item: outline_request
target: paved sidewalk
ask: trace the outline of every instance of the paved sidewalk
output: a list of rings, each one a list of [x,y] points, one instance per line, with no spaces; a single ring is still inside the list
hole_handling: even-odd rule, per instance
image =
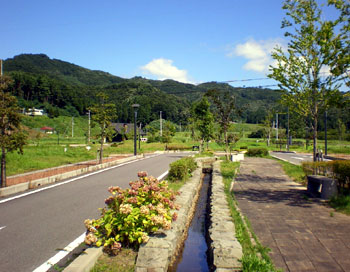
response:
[[[273,160],[257,158],[246,158],[241,164],[240,170],[234,187],[235,195],[243,214],[248,217],[254,231],[263,245],[271,249],[270,255],[276,267],[281,268],[285,271],[350,271],[350,217],[336,212],[332,209],[327,207],[319,200],[306,198],[306,188],[292,181],[284,173],[279,163]]]

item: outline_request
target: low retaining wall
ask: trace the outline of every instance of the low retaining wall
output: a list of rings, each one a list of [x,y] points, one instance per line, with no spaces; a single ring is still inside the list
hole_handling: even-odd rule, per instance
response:
[[[235,225],[234,225],[224,189],[223,177],[222,177],[220,169],[220,162],[218,161],[213,164],[212,181],[210,201],[210,218],[211,224],[209,230],[209,235],[211,242],[209,246],[210,258],[213,264],[212,269],[218,271],[241,271],[242,264],[240,261],[243,255],[242,248],[235,235]]]
[[[44,185],[53,183],[69,178],[74,177],[79,175],[109,167],[123,163],[143,157],[143,155],[139,155],[137,156],[133,156],[118,160],[107,162],[102,164],[94,165],[90,165],[90,166],[71,171],[55,175],[19,184],[3,188],[0,188],[0,196],[6,196],[38,187]]]

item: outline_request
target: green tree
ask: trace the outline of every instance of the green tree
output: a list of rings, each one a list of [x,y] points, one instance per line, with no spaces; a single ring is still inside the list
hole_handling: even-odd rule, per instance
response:
[[[227,133],[229,128],[231,117],[231,115],[235,109],[235,99],[233,95],[232,95],[227,91],[219,92],[221,91],[214,90],[210,90],[204,95],[207,97],[212,101],[215,107],[215,114],[217,117],[217,121],[219,124],[224,135],[226,158],[229,159],[229,144],[228,135]]]
[[[106,138],[111,138],[114,132],[115,133],[114,129],[110,127],[112,120],[116,118],[116,108],[115,104],[108,103],[108,96],[100,91],[97,96],[98,103],[95,104],[90,108],[92,116],[92,120],[98,124],[100,131],[98,136],[100,140],[100,144],[99,163],[102,164],[103,154],[103,145]]]
[[[345,0],[328,0],[328,4],[333,6],[338,9],[340,13],[337,22],[340,27],[340,41],[341,45],[339,49],[339,53],[337,57],[331,61],[332,73],[341,77],[345,80],[347,86],[350,87],[350,70],[349,72],[350,64],[350,2]]]
[[[264,136],[267,142],[267,146],[270,146],[270,142],[272,135],[273,129],[272,125],[273,115],[271,111],[268,111],[267,115],[266,115],[263,123],[264,127]]]
[[[337,22],[327,21],[322,21],[321,11],[315,0],[285,0],[283,7],[287,16],[282,23],[282,28],[292,28],[292,32],[286,32],[284,36],[289,37],[288,49],[285,51],[280,47],[275,49],[271,56],[278,62],[275,67],[270,66],[271,73],[268,75],[279,82],[279,87],[286,92],[282,98],[282,103],[293,106],[291,109],[304,116],[312,118],[313,142],[313,156],[316,161],[317,136],[318,119],[321,111],[324,109],[338,96],[340,84],[338,83],[339,77],[326,71],[331,65],[333,60],[338,58],[342,45],[341,40],[341,36],[335,34],[335,29]]]
[[[213,134],[213,122],[214,120],[213,115],[210,110],[210,104],[206,97],[203,97],[199,102],[195,103],[194,102],[192,113],[193,111],[193,116],[195,121],[196,127],[199,131],[200,135],[201,147],[200,152],[202,152],[204,148],[204,142],[208,143],[211,138]]]
[[[16,151],[16,149],[19,153],[23,153],[23,147],[25,144],[26,135],[22,132],[20,126],[21,116],[19,112],[20,110],[17,104],[17,100],[15,97],[4,91],[7,88],[11,81],[8,77],[4,76],[0,76],[0,135],[1,157],[1,174],[0,187],[7,187],[6,180],[6,154],[9,152]]]

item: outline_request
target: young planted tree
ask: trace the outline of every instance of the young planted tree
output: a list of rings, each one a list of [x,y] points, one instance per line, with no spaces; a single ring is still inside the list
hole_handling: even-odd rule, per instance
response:
[[[195,121],[196,128],[199,130],[200,134],[201,144],[200,148],[200,152],[202,152],[204,148],[204,142],[208,143],[211,138],[212,138],[213,132],[213,122],[214,120],[213,115],[210,110],[210,104],[205,96],[200,101],[194,104],[193,107],[192,111],[193,113],[193,117]]]
[[[340,29],[340,34],[339,32],[341,45],[339,48],[339,53],[336,59],[331,60],[331,70],[334,74],[343,78],[349,88],[350,86],[350,0],[328,0],[328,4],[335,7],[340,13],[336,21],[339,25]]]
[[[229,148],[228,133],[227,133],[229,128],[231,115],[233,111],[235,108],[235,100],[234,96],[230,95],[229,92],[222,92],[222,93],[216,90],[210,90],[204,95],[207,97],[212,101],[215,107],[215,114],[217,117],[217,121],[219,124],[224,134],[224,135],[226,158],[229,159]]]
[[[268,111],[267,115],[266,115],[263,123],[264,127],[264,137],[265,137],[267,142],[267,146],[270,146],[270,143],[272,135],[273,129],[272,125],[273,115],[271,111]]]
[[[316,0],[285,0],[283,7],[286,12],[287,17],[282,23],[282,28],[292,28],[291,32],[286,31],[285,36],[289,38],[288,48],[286,52],[281,48],[276,48],[272,55],[277,64],[274,67],[270,66],[270,72],[269,77],[277,80],[281,89],[285,91],[281,102],[286,105],[290,105],[294,111],[304,116],[312,118],[313,142],[313,156],[316,161],[317,136],[318,119],[321,111],[327,107],[339,94],[338,88],[340,87],[338,76],[328,71],[331,65],[333,60],[338,58],[342,47],[342,35],[335,35],[336,21],[322,21],[321,10],[317,4]]]
[[[16,149],[19,153],[23,153],[23,147],[25,144],[26,135],[21,131],[20,124],[21,116],[19,112],[20,110],[18,106],[16,98],[5,91],[11,81],[8,77],[4,76],[0,76],[0,136],[1,158],[1,174],[0,187],[6,187],[6,154],[9,152],[16,151]]]
[[[102,92],[97,94],[98,99],[98,103],[94,105],[90,108],[92,116],[92,120],[96,122],[99,126],[100,130],[99,134],[100,144],[99,163],[101,164],[103,159],[103,145],[106,138],[110,138],[115,133],[114,129],[110,127],[112,120],[116,118],[116,108],[115,104],[108,103],[108,96]]]

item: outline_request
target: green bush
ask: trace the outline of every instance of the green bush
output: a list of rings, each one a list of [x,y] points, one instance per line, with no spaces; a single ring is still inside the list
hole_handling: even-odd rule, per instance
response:
[[[191,174],[197,167],[197,165],[193,157],[187,157],[176,161],[170,164],[170,168],[168,176],[168,180],[171,181],[183,181],[188,178]]]
[[[268,150],[265,148],[249,148],[246,154],[247,156],[254,157],[263,157],[268,155]]]
[[[172,145],[167,145],[166,148],[166,150],[187,150],[192,148],[185,145],[177,144],[170,144]]]
[[[240,147],[241,151],[242,149],[247,150],[249,148],[246,146],[242,146]]]
[[[315,174],[327,176],[337,179],[338,183],[338,187],[345,193],[345,190],[350,191],[350,161],[342,160],[334,160],[336,161],[324,162],[306,162],[302,163],[302,167],[305,174],[310,175]]]
[[[316,174],[326,176],[332,176],[332,163],[330,162],[303,162],[302,164],[302,168],[306,176],[307,175],[311,175]]]
[[[85,239],[85,243],[89,245],[103,246],[106,251],[111,254],[117,254],[120,250],[122,246],[131,246],[138,248],[140,244],[148,241],[150,233],[163,229],[167,230],[171,228],[171,222],[177,219],[177,213],[171,210],[180,208],[173,204],[176,196],[174,192],[168,189],[168,185],[166,181],[159,181],[153,177],[148,177],[146,172],[138,172],[139,181],[130,182],[131,189],[124,190],[117,186],[109,187],[108,191],[113,195],[104,200],[107,208],[102,209],[101,218],[94,220],[87,219],[84,223],[87,229],[87,233]]]
[[[346,190],[350,191],[349,184],[350,186],[350,161],[341,160],[331,161],[332,165],[332,169],[334,174],[334,176],[338,181],[338,186],[343,190],[348,189]]]

